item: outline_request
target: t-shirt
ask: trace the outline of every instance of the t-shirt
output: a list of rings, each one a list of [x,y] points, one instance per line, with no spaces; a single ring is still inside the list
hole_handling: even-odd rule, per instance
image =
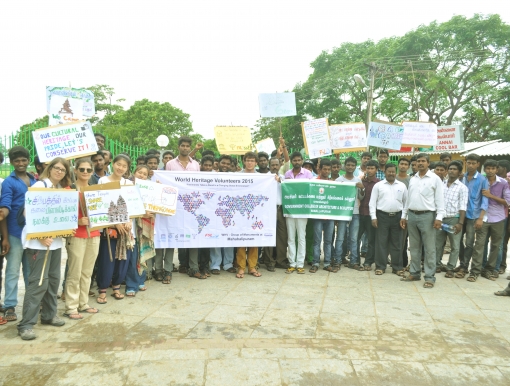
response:
[[[341,176],[335,180],[337,181],[335,182],[340,182],[340,183],[344,182],[348,182],[355,183],[361,182],[361,179],[357,177],[353,177],[353,178],[349,180],[345,176]],[[357,194],[356,195],[355,205],[354,207],[353,214],[359,214],[359,208],[360,202]],[[357,192],[357,188],[356,191]]]
[[[407,189],[408,187],[409,189],[410,176],[408,176],[405,178],[400,178],[397,174],[396,179],[399,181],[405,184]]]

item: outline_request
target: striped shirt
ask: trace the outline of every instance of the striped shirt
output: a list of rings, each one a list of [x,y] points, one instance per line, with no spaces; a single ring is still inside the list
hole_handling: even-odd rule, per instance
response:
[[[459,217],[459,211],[466,211],[467,207],[468,199],[469,192],[467,187],[461,182],[457,178],[448,188],[448,183],[446,180],[444,183],[444,189],[445,217]]]

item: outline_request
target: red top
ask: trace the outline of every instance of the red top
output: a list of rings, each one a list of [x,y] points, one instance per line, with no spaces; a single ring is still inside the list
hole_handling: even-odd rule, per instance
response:
[[[87,226],[79,225],[74,237],[81,238],[88,238],[87,231],[87,229],[86,231]],[[100,231],[98,230],[93,230],[95,231],[90,231],[90,237],[96,237],[100,236]],[[80,208],[81,206],[82,202],[84,202],[83,192],[79,192],[80,197]],[[78,209],[78,219],[80,219],[83,217],[81,208]]]

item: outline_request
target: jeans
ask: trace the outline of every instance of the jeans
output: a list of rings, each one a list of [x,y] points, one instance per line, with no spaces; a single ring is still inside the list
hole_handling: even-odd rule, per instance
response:
[[[26,288],[28,287],[29,281],[30,268],[28,258],[24,253],[21,241],[21,239],[14,236],[9,235],[10,249],[6,256],[5,285],[5,295],[4,308],[15,308],[18,303],[17,295],[18,293],[18,283],[20,272],[20,266],[23,265],[23,276]]]
[[[335,254],[337,259],[338,259],[337,263],[340,264],[342,259],[342,245],[343,245],[347,227],[349,226],[348,241],[348,248],[351,252],[350,259],[350,264],[359,264],[360,262],[358,251],[357,243],[358,239],[358,234],[360,222],[360,218],[359,214],[353,214],[350,225],[348,221],[339,221],[337,228],[337,239],[335,245]]]
[[[146,277],[146,273],[145,269],[140,275],[137,267],[139,258],[138,249],[138,244],[136,244],[132,252],[129,248],[127,251],[129,263],[125,279],[126,285],[125,291],[131,291],[138,292],[140,287],[144,284]],[[171,271],[169,274],[171,275]]]
[[[361,238],[361,242],[362,244],[360,248],[361,253],[365,253],[366,255],[368,248],[368,240],[367,235],[365,232]]]
[[[448,271],[452,270],[456,267],[459,255],[459,251],[462,235],[462,231],[457,234],[449,233],[441,229],[436,231],[436,266],[437,268],[441,267],[442,263],[442,259],[445,242],[447,236],[450,241],[450,246],[451,250],[446,268]],[[443,218],[443,224],[452,225],[452,226],[457,224],[460,218],[452,217],[449,218]]]
[[[460,256],[460,267],[467,271],[469,267],[473,253],[474,249],[475,237],[475,232],[478,238],[480,230],[475,231],[474,225],[476,220],[474,219],[466,219],[464,227],[465,229],[465,238],[466,236],[465,247],[462,241],[461,237]]]
[[[288,255],[289,263],[290,267],[299,268],[303,268],[304,266],[306,243],[306,226],[308,219],[296,218],[291,218],[287,217],[286,220],[287,224],[288,238]],[[296,252],[296,232],[297,234],[297,242],[298,246]]]
[[[367,237],[367,250],[364,265],[371,266],[375,261],[375,228],[372,226],[371,217],[370,215],[360,215],[360,222],[358,234],[358,238],[357,247],[362,236],[364,233]]]
[[[328,220],[314,219],[313,223],[314,229],[314,241],[313,246],[314,254],[313,265],[319,266],[320,260],[321,246],[321,242],[324,240],[323,244],[324,252],[324,267],[330,266],[331,260],[331,256],[332,242],[334,227],[334,220]],[[323,231],[324,233],[324,239],[323,237]]]
[[[226,247],[224,248],[211,248],[210,252],[211,264],[211,269],[219,269],[223,260],[223,270],[227,270],[233,266],[234,252],[234,247]]]
[[[433,226],[435,219],[435,212],[431,212],[420,214],[415,214],[409,210],[408,215],[408,228],[411,258],[410,274],[414,277],[421,278],[421,269],[422,247],[424,248],[424,259],[425,281],[435,283],[436,259],[436,230]]]

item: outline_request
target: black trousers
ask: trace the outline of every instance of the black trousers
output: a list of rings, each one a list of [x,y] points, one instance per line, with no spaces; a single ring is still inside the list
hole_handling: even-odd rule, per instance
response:
[[[377,246],[375,253],[375,264],[377,269],[385,271],[387,264],[388,253],[391,257],[391,261],[392,269],[398,271],[403,269],[402,248],[402,229],[400,226],[400,221],[402,212],[397,212],[392,216],[384,212],[377,210],[376,214],[378,223],[378,227],[376,229],[376,238],[375,242]]]

